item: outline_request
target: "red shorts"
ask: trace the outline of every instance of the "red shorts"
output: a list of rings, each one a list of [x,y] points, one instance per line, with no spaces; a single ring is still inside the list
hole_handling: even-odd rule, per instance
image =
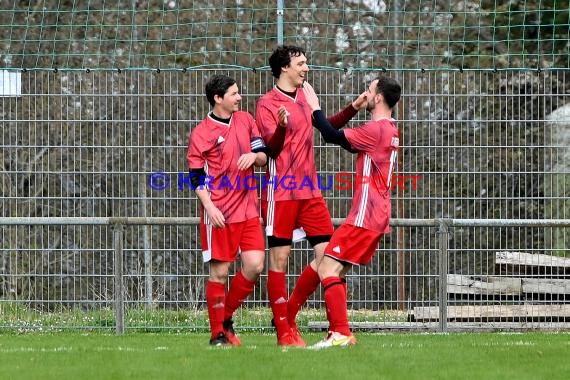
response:
[[[356,265],[366,265],[370,262],[378,247],[379,240],[383,234],[378,232],[347,224],[342,224],[334,233],[329,243],[325,249],[324,254],[341,261]]]
[[[286,239],[292,239],[294,230],[302,227],[307,236],[317,236],[332,235],[334,230],[329,212],[323,197],[300,200],[289,200],[268,202],[263,200],[261,204],[262,213],[266,227],[266,235]]]
[[[222,228],[216,228],[211,225],[207,225],[203,223],[200,224],[201,234],[203,261],[206,262],[213,260],[231,262],[235,261],[239,252],[243,251],[258,250],[264,252],[265,248],[265,243],[259,218],[256,217],[242,222],[227,224]]]

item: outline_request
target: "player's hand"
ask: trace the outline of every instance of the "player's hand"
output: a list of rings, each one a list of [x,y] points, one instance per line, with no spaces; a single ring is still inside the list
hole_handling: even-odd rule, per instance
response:
[[[287,127],[289,113],[285,107],[286,106],[281,105],[279,108],[277,113],[279,126],[283,127]]]
[[[319,100],[317,94],[316,94],[314,89],[308,82],[304,82],[303,87],[303,91],[304,91],[307,102],[313,111],[319,110],[321,109]]]
[[[361,110],[365,108],[366,108],[368,100],[367,95],[367,91],[364,92],[358,96],[358,98],[352,102],[352,106],[357,110]]]
[[[251,167],[255,162],[257,155],[256,153],[250,152],[251,153],[246,153],[241,155],[238,159],[237,164],[239,170],[245,170]]]
[[[220,210],[212,204],[212,205],[205,209],[206,212],[211,224],[215,227],[217,227],[221,228],[225,226],[225,218]]]

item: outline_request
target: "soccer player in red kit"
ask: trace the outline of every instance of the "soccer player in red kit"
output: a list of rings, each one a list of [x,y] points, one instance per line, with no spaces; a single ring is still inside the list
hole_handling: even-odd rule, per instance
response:
[[[365,265],[370,262],[377,248],[381,237],[389,232],[389,222],[391,214],[390,192],[391,188],[391,177],[395,166],[399,141],[398,129],[392,116],[392,109],[400,99],[401,87],[397,81],[384,75],[372,81],[366,94],[367,100],[367,109],[371,114],[371,120],[356,128],[341,130],[334,129],[327,120],[320,108],[318,97],[310,84],[304,87],[305,96],[313,111],[314,124],[326,142],[336,144],[349,151],[357,154],[356,169],[356,178],[362,179],[355,187],[351,208],[345,221],[334,233],[317,268],[323,289],[329,326],[329,332],[325,338],[311,347],[317,349],[338,346],[356,345],[356,340],[349,328],[347,305],[347,294],[344,277],[352,265]]]
[[[273,321],[277,334],[277,344],[284,346],[306,346],[296,326],[296,316],[301,307],[316,289],[320,282],[316,269],[325,247],[333,232],[331,217],[318,186],[314,157],[314,134],[312,126],[312,112],[301,89],[309,69],[304,50],[297,46],[284,45],[276,47],[269,59],[272,75],[277,79],[275,87],[259,99],[256,108],[256,122],[269,150],[266,176],[262,183],[262,215],[265,222],[269,248],[268,295],[273,314]],[[302,272],[290,297],[287,290],[285,274],[294,234],[301,230],[315,251],[315,258]],[[330,122],[336,129],[344,126],[366,102],[363,94],[340,112],[330,118]]]
[[[239,109],[241,97],[235,80],[225,75],[214,75],[205,86],[206,96],[213,109],[191,132],[187,153],[187,159],[190,170],[190,180],[203,209],[200,226],[204,262],[209,262],[209,278],[205,288],[205,294],[211,331],[210,345],[240,345],[240,340],[234,332],[232,316],[234,312],[250,294],[263,268],[265,256],[265,244],[259,216],[259,207],[253,166],[265,166],[267,159],[265,146],[252,115]],[[226,285],[231,265],[240,254],[241,268],[234,277],[226,295]]]

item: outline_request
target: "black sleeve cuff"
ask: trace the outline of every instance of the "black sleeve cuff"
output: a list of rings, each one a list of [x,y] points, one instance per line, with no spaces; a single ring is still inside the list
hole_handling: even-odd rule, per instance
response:
[[[265,146],[261,147],[252,149],[252,152],[255,153],[263,152],[264,153],[267,155],[269,154],[270,150],[268,147]]]
[[[190,177],[190,181],[193,187],[193,190],[200,189],[198,188],[203,188],[204,183],[204,177],[206,177],[206,174],[204,168],[195,168],[189,170]]]

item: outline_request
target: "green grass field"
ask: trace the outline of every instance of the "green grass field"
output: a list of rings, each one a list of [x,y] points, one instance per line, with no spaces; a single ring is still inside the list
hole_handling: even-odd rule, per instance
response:
[[[518,379],[567,379],[570,375],[570,333],[479,333],[469,334],[355,333],[360,343],[353,347],[316,351],[299,348],[283,349],[275,345],[274,334],[254,332],[241,333],[242,346],[216,348],[208,345],[208,334],[202,333],[171,334],[167,333],[129,333],[121,336],[92,332],[69,332],[39,333],[0,333],[0,379],[270,379]],[[322,337],[322,333],[304,333],[307,343],[314,343]]]

